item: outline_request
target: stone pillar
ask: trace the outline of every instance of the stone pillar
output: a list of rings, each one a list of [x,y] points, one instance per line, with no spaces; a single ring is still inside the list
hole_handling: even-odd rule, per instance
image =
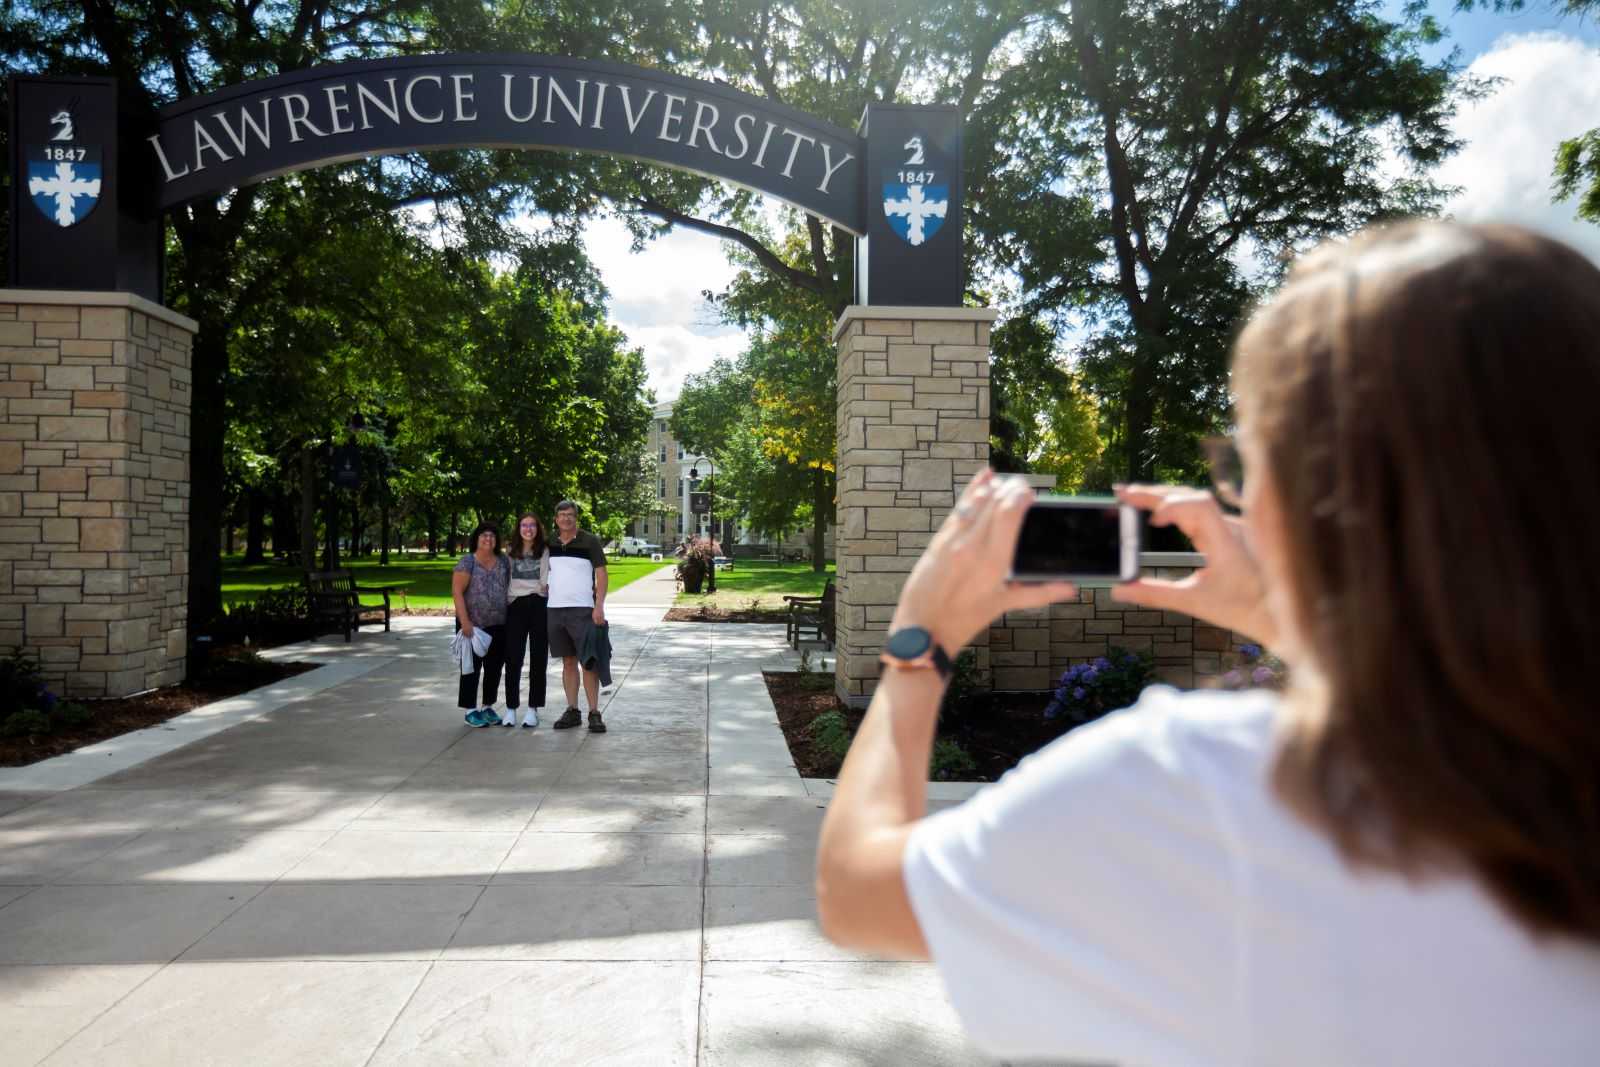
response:
[[[905,576],[953,504],[956,491],[989,461],[989,334],[997,312],[991,309],[851,306],[841,316],[833,334],[838,351],[838,490],[836,690],[843,701],[865,705],[877,683],[881,645]],[[979,647],[979,667],[987,671],[987,647]]]
[[[131,293],[0,290],[0,649],[23,648],[40,657],[45,676],[59,692],[76,697],[119,696],[180,681],[184,674],[188,559],[190,357],[196,322]]]

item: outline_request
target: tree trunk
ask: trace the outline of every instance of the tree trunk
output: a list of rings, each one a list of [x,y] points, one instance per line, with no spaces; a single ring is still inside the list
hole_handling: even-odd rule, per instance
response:
[[[244,563],[259,563],[264,561],[264,550],[267,504],[266,494],[258,488],[253,488],[247,491],[247,545],[244,559]]]
[[[430,559],[437,557],[438,536],[437,531],[437,514],[435,508],[429,507],[425,514],[427,526],[427,551]]]
[[[352,491],[352,531],[350,553],[352,559],[359,558],[362,554],[362,542],[363,528],[361,506],[361,492],[359,488]]]
[[[190,637],[202,634],[221,613],[221,535],[224,500],[220,488],[225,484],[224,453],[226,380],[228,367],[227,324],[210,315],[201,319],[193,344],[190,418],[189,573],[187,625]]]
[[[1127,475],[1129,483],[1146,483],[1155,481],[1156,454],[1149,436],[1154,424],[1154,397],[1155,375],[1152,360],[1146,356],[1136,363],[1130,376],[1126,399],[1125,444],[1127,451]]]
[[[325,544],[322,570],[329,571],[338,569],[340,565],[338,542],[339,536],[340,510],[339,491],[330,486],[327,492],[324,512]]]
[[[379,493],[381,540],[382,547],[380,557],[380,565],[388,566],[389,561],[389,551],[391,538],[390,519],[390,503],[386,479],[380,471]]]
[[[459,534],[459,512],[452,512],[450,519],[447,547],[447,555],[452,557],[457,555]]]
[[[230,556],[234,554],[236,550],[236,516],[228,516],[225,520],[226,525],[225,530],[225,547],[224,554]]]
[[[299,515],[299,542],[301,566],[308,571],[314,569],[316,554],[316,526],[315,521],[317,501],[317,454],[313,448],[304,446],[300,455],[300,477],[301,483]]]
[[[274,498],[272,508],[272,525],[270,538],[275,556],[282,554],[299,544],[298,521],[298,514],[293,501],[287,492],[280,486]]]
[[[820,466],[812,470],[813,488],[812,564],[814,573],[821,573],[825,570],[824,543],[828,513],[832,504],[831,495],[828,491],[828,472]]]

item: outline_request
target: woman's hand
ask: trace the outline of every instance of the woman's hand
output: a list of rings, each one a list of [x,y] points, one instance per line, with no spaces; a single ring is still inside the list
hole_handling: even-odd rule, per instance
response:
[[[470,639],[474,632],[474,628],[471,623],[465,600],[465,594],[470,584],[470,576],[460,571],[452,572],[452,597],[460,633]]]
[[[1071,583],[1012,583],[1008,579],[1018,534],[1034,493],[1021,478],[997,476],[985,468],[969,484],[907,578],[890,629],[913,625],[924,627],[952,657],[1003,612],[1038,607],[1075,597],[1077,590]]]
[[[1182,612],[1211,624],[1246,635],[1270,648],[1277,632],[1266,605],[1266,588],[1261,569],[1248,545],[1240,519],[1224,515],[1215,497],[1209,492],[1188,487],[1135,485],[1119,487],[1116,494],[1122,502],[1150,512],[1150,523],[1156,526],[1176,525],[1206,558],[1205,566],[1180,581],[1141,579],[1112,588],[1113,599],[1154,609]]]

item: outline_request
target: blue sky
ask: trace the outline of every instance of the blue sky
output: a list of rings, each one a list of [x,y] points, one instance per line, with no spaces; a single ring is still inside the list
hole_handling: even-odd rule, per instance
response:
[[[1593,19],[1581,20],[1556,14],[1550,0],[1531,0],[1523,11],[1496,13],[1492,10],[1456,11],[1453,0],[1431,0],[1429,11],[1447,27],[1450,36],[1440,47],[1430,50],[1430,58],[1442,57],[1453,47],[1460,47],[1465,60],[1469,61],[1490,49],[1498,38],[1511,34],[1524,34],[1541,31],[1555,31],[1594,45],[1600,45],[1600,32]],[[1384,6],[1392,13],[1400,12],[1405,4],[1387,0]]]
[[[1561,139],[1600,125],[1600,24],[1554,14],[1549,0],[1530,0],[1528,10],[1504,14],[1455,11],[1453,0],[1431,0],[1430,9],[1450,33],[1429,58],[1440,58],[1459,47],[1461,62],[1475,73],[1501,79],[1501,86],[1489,99],[1461,108],[1454,127],[1467,146],[1440,170],[1439,179],[1462,190],[1446,207],[1458,218],[1511,220],[1541,228],[1573,243],[1600,261],[1600,226],[1574,220],[1571,206],[1550,202],[1550,175],[1554,148]],[[611,316],[645,352],[652,386],[661,400],[675,397],[685,375],[703,370],[718,356],[736,357],[746,342],[741,332],[717,324],[699,293],[724,286],[733,274],[719,240],[680,230],[635,254],[621,225],[607,220],[590,228],[587,245],[612,295]],[[1400,11],[1404,3],[1384,0],[1391,13]]]

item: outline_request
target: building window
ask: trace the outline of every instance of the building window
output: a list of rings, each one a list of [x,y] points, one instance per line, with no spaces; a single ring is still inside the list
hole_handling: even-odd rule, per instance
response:
[[[659,448],[658,457],[658,461],[661,463],[665,463],[667,459],[667,450],[664,444]]]
[[[684,460],[685,456],[685,450],[683,444],[679,443],[677,447],[677,458],[680,462]]]
[[[677,480],[677,496],[681,498],[684,491],[684,479],[680,476]]]
[[[681,513],[677,515],[676,529],[677,527],[677,533],[681,535],[683,531],[684,521]]]
[[[658,499],[664,499],[665,497],[666,482],[664,478],[660,478],[658,488]]]
[[[664,435],[666,432],[666,422],[663,418],[656,420],[656,427],[658,434]]]

